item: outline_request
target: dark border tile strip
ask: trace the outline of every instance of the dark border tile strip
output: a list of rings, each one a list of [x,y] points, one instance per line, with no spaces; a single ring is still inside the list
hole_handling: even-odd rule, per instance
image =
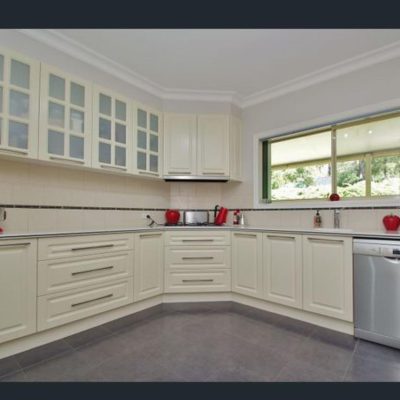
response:
[[[36,209],[51,209],[74,210],[82,210],[127,211],[160,211],[164,212],[168,208],[151,208],[129,207],[107,207],[87,206],[43,205],[32,205],[10,204],[0,204],[0,208]],[[400,205],[396,206],[348,206],[326,207],[315,207],[303,208],[299,207],[287,208],[277,207],[265,209],[261,208],[239,208],[241,211],[252,212],[284,211],[294,211],[321,210],[332,210],[336,209],[349,210],[353,210],[357,209],[364,210],[386,209],[391,210],[396,209],[400,209]],[[215,209],[179,209],[182,211],[206,211],[213,212]],[[230,208],[229,211],[235,211],[237,208]]]

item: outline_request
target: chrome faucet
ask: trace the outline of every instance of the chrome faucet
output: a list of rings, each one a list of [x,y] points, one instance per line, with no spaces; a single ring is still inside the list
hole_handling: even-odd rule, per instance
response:
[[[334,209],[334,228],[340,228],[340,210],[338,209]]]

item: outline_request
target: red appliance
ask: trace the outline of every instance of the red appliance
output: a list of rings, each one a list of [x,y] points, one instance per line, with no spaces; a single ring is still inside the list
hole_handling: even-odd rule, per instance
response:
[[[227,218],[228,210],[227,208],[221,207],[214,221],[215,225],[221,225],[225,223],[226,223]]]
[[[165,213],[165,216],[167,224],[174,225],[178,224],[180,217],[180,212],[177,210],[172,209],[168,209]]]

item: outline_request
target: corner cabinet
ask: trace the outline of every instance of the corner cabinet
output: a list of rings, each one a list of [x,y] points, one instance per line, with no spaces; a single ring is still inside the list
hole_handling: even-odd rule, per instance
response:
[[[262,259],[262,234],[250,232],[243,233],[239,232],[232,232],[232,291],[238,293],[254,297],[261,298],[263,297],[262,288],[263,288],[262,281],[263,270]]]
[[[309,311],[344,320],[353,321],[353,298],[352,294],[353,286],[352,255],[352,238],[328,236],[303,236],[303,308]]]
[[[302,308],[302,237],[299,235],[295,235],[275,233],[267,233],[263,235],[263,251],[264,295],[266,300],[298,308]]]
[[[36,331],[36,290],[37,268],[37,240],[9,240],[0,242],[0,343],[27,335]]]
[[[92,105],[91,85],[87,82],[68,75],[63,72],[46,65],[42,64],[41,71],[40,105],[39,144],[39,159],[87,166],[91,166]]]
[[[136,234],[135,240],[135,252],[134,275],[134,301],[138,301],[164,293],[163,292],[164,286],[163,282],[164,276],[164,249],[163,232],[147,232]]]
[[[165,113],[164,118],[164,175],[180,177],[196,176],[201,178],[240,180],[241,176],[241,124],[239,119],[233,116],[217,114],[179,114]]]
[[[39,102],[39,74],[40,64],[39,62],[18,54],[0,49],[0,154],[23,157],[38,158],[38,124]]]
[[[161,127],[162,121],[161,114],[154,110],[150,110],[141,106],[137,106],[135,109],[135,122],[136,154],[136,164],[134,170],[138,175],[152,176],[159,177],[161,173],[161,165],[160,158],[162,145],[161,140]]]
[[[93,94],[93,108],[92,167],[110,171],[128,172],[132,172],[132,140],[133,136],[132,121],[132,109],[130,101],[124,97],[94,85]]]

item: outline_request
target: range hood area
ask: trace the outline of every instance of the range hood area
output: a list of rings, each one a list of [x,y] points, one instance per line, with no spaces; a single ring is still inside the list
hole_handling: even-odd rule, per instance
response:
[[[163,176],[163,179],[167,182],[228,182],[230,179],[230,177],[224,176],[205,176],[185,175],[170,175],[166,176]]]

